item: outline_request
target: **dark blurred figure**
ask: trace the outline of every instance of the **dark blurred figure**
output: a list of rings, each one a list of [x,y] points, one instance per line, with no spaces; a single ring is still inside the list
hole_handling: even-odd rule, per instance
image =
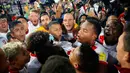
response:
[[[45,63],[42,68],[41,73],[76,73],[75,69],[74,68],[71,64],[68,58],[62,56],[54,55],[55,56],[50,56]]]

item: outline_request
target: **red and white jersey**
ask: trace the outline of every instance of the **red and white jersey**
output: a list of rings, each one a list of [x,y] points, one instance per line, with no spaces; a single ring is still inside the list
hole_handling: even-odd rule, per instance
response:
[[[93,50],[98,54],[99,54],[99,60],[101,61],[105,61],[106,62],[108,58],[108,53],[106,49],[99,43],[95,41],[95,45],[93,46],[92,47]],[[82,44],[78,42],[79,45],[76,47],[80,47],[81,45]],[[67,52],[69,53],[70,55],[71,50]]]
[[[99,41],[103,46],[104,48],[105,46],[105,48],[109,54],[110,56],[111,54],[111,60],[110,58],[109,56],[108,62],[110,60],[114,62],[115,61],[116,63],[116,51],[117,53],[116,48],[117,44],[113,45],[107,45],[105,42],[104,33],[104,29],[102,29],[102,32],[100,34],[98,39]]]
[[[100,43],[96,42],[95,43],[94,47],[93,45],[92,48],[95,52],[99,54],[99,60],[102,61],[107,61],[108,57],[108,52],[107,51]]]
[[[41,66],[41,64],[38,60],[36,55],[31,53],[30,54],[30,60],[27,65],[27,69],[29,73],[37,73]]]
[[[99,42],[103,45],[104,41],[105,41],[104,34],[104,29],[102,27],[102,30],[98,38]]]

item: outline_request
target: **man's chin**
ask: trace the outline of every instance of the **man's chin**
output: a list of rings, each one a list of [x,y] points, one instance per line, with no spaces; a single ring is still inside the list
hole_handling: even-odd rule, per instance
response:
[[[77,40],[78,42],[82,42],[81,41],[78,37]]]
[[[37,23],[33,23],[34,26],[37,26],[39,24]]]

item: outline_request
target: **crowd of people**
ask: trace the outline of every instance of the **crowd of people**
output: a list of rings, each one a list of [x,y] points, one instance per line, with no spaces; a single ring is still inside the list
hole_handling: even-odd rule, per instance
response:
[[[57,2],[51,1],[43,3],[39,0],[37,0],[31,4],[24,5],[24,15],[12,17],[6,13],[4,9],[0,9],[0,67],[0,73],[130,73],[130,3],[117,0],[76,0],[72,1],[68,0],[60,0]]]

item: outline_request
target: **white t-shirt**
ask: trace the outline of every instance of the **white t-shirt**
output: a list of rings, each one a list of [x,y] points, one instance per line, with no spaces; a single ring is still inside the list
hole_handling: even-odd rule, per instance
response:
[[[26,38],[32,33],[36,31],[38,27],[39,28],[40,27],[40,23],[39,22],[37,26],[34,26],[31,21],[28,21],[28,29],[29,31],[27,35],[26,33]]]
[[[27,65],[27,69],[29,73],[37,73],[40,68],[42,64],[38,61],[37,57],[30,54],[31,58],[30,56],[30,60]]]
[[[106,49],[104,48],[106,47],[104,47],[99,43],[95,41],[95,45],[93,46],[92,47],[93,50],[98,54],[99,54],[99,60],[102,61],[107,61],[108,57],[108,53]],[[75,42],[75,45],[78,47],[82,46],[81,45],[81,43],[79,42],[76,43],[78,44],[77,46]]]
[[[7,35],[6,37],[7,33],[1,33],[0,31],[0,37],[4,37],[7,41]]]
[[[0,36],[0,47],[1,49],[3,45],[7,43],[7,39],[5,38]]]
[[[108,57],[108,53],[106,49],[105,50],[105,46],[104,48],[100,43],[96,42],[95,43],[94,47],[93,45],[92,48],[95,52],[99,54],[99,60],[103,61],[107,61]]]

